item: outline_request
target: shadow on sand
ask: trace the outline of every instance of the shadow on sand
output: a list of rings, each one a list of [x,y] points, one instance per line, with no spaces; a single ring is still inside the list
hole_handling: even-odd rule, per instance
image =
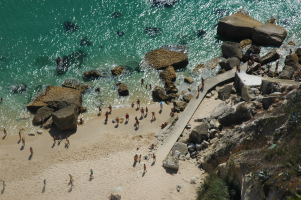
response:
[[[5,139],[7,135],[3,136],[2,140],[4,140]]]
[[[29,160],[33,159],[32,158],[32,155],[30,155],[28,159]]]
[[[160,110],[159,113],[160,115],[162,112],[162,110]]]
[[[166,168],[165,167],[166,173],[172,174],[170,175],[177,174],[178,170],[174,169]]]
[[[43,193],[45,193],[45,189],[47,188],[43,187],[42,192]]]
[[[154,160],[151,165],[152,166],[154,166],[155,162]]]
[[[142,177],[144,177],[146,173],[147,172],[143,172]]]
[[[20,149],[22,151],[24,149],[24,145],[22,145]]]
[[[137,162],[135,162],[134,164],[133,162],[133,167],[136,167]]]

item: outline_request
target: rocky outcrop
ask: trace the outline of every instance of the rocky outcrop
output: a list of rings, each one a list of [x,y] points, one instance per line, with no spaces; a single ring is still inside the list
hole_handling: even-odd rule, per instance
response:
[[[210,115],[211,117],[216,118],[220,116],[226,112],[230,109],[230,106],[228,105],[224,102],[220,103],[217,107],[214,108]]]
[[[260,89],[261,93],[264,94],[270,94],[275,92],[286,93],[294,89],[299,87],[299,83],[295,81],[289,80],[280,79],[268,78],[264,78],[263,80],[262,78],[262,83]]]
[[[173,67],[172,66],[168,66],[165,70],[159,73],[160,78],[165,82],[167,81],[171,81],[174,82],[176,80],[177,76],[175,71]]]
[[[178,142],[176,142],[173,147],[172,150],[172,155],[174,155],[175,151],[178,151],[182,154],[186,155],[188,153],[188,149],[187,144]]]
[[[229,126],[232,124],[238,124],[244,121],[246,121],[252,118],[252,116],[256,113],[255,109],[255,105],[253,103],[241,102],[231,107],[228,111],[218,118],[219,121],[221,125],[225,126]]]
[[[256,62],[260,62],[260,59],[257,58],[260,58],[260,47],[256,46],[257,45],[252,45],[245,53],[242,58],[243,63],[244,62],[248,62],[246,61],[250,60],[250,54],[252,53],[254,57],[254,61]]]
[[[122,82],[119,86],[118,92],[120,96],[128,96],[129,95],[129,91],[127,85],[123,83]]]
[[[59,110],[53,113],[52,112],[52,117],[53,121],[61,131],[72,130],[76,130],[77,128],[77,119],[78,115],[77,112],[77,108],[75,105],[71,105],[71,106],[66,107]]]
[[[299,59],[297,55],[295,54],[290,55],[286,56],[285,63],[285,65],[291,66],[294,70],[294,71],[298,71],[301,70],[301,65],[298,63]]]
[[[188,58],[186,54],[181,52],[177,52],[164,49],[157,49],[149,52],[145,54],[144,60],[147,64],[147,65],[152,67],[158,70],[161,70],[166,68],[169,66],[171,66],[175,68],[173,69],[178,69],[185,68],[188,64]]]
[[[82,83],[77,81],[78,80],[72,79],[67,79],[67,81],[66,79],[62,85],[64,87],[75,89],[80,90],[82,93],[89,89],[91,86]]]
[[[82,101],[81,91],[69,88],[56,86],[47,86],[45,92],[43,92],[36,97],[31,103],[26,106],[28,110],[35,111],[44,106],[46,106],[55,110],[58,110],[65,107],[69,106],[73,104],[77,106],[77,108],[81,109],[81,105]]]
[[[248,102],[255,98],[255,97],[250,95],[249,90],[249,88],[245,85],[244,85],[241,90],[241,97],[244,101]]]
[[[223,43],[221,47],[222,49],[222,51],[223,57],[227,58],[236,57],[240,60],[242,59],[242,55],[243,55],[242,49],[239,43],[227,41]]]
[[[108,75],[107,73],[100,70],[90,70],[92,71],[87,71],[83,73],[83,76],[86,78],[94,78],[103,77],[107,77]]]
[[[190,142],[201,144],[203,141],[208,139],[208,133],[209,127],[207,123],[205,122],[203,122],[199,125],[195,126],[191,132],[189,137],[189,141],[192,141]]]
[[[191,84],[195,81],[193,79],[189,77],[185,77],[184,80],[185,83],[187,83]]]
[[[9,89],[11,93],[20,93],[20,94],[26,91],[26,86],[23,84],[18,84],[20,85],[16,85],[10,86],[10,88]]]
[[[43,128],[46,129],[50,129],[53,123],[52,117],[51,117],[43,124]]]
[[[38,110],[32,121],[32,124],[36,126],[38,125],[42,125],[43,124],[43,120],[42,122],[41,117],[43,117],[45,123],[48,119],[49,119],[54,111],[54,110],[45,106],[38,109]]]
[[[223,18],[218,22],[217,33],[219,35],[229,39],[238,40],[247,39],[251,39],[254,31],[254,28],[257,27],[262,26],[262,23],[254,19],[248,15],[244,13],[240,12],[237,12],[237,13],[227,16]]]
[[[118,66],[112,69],[111,70],[112,75],[117,76],[118,76],[123,73],[124,67],[122,66]]]
[[[79,67],[82,65],[84,59],[87,55],[86,53],[81,50],[77,50],[79,51],[74,52],[67,56],[63,56],[63,58],[58,60],[57,61],[57,70],[58,74],[62,74],[66,72],[70,66],[74,66]]]
[[[245,48],[250,45],[252,44],[252,40],[250,39],[244,39],[246,40],[242,40],[240,43],[240,46],[243,48]]]
[[[265,25],[258,27],[255,28],[252,36],[252,40],[258,44],[260,45],[275,46],[279,47],[282,43],[284,39],[285,39],[287,35],[287,31],[282,27],[281,26],[269,23],[266,23]]]
[[[163,88],[158,86],[157,86],[153,89],[152,94],[154,101],[163,101],[167,100],[167,97],[165,93]]]
[[[276,49],[270,52],[264,56],[262,58],[260,63],[262,64],[260,65],[264,65],[277,60],[281,57],[280,56],[277,52]]]
[[[163,167],[166,168],[178,170],[179,166],[179,164],[178,159],[173,156],[167,156],[163,161]]]
[[[188,103],[190,102],[190,101],[193,97],[193,95],[191,94],[187,94],[183,96],[183,100]]]
[[[218,90],[218,98],[222,99],[220,100],[225,100],[229,98],[230,97],[233,86],[231,85],[227,85],[222,88]]]
[[[220,62],[219,64],[221,67],[221,68],[226,70],[227,71],[232,69],[238,66],[239,64],[240,66],[240,61],[239,59],[235,57],[230,57],[232,58],[229,58]]]
[[[164,86],[166,93],[166,94],[175,93],[179,92],[178,91],[177,87],[175,85],[172,81],[168,80],[164,83],[166,84]]]
[[[193,73],[197,75],[201,73],[201,71],[200,70],[207,67],[205,66],[207,65],[201,64],[197,65],[193,70]]]
[[[186,102],[177,100],[173,100],[173,104],[176,109],[176,110],[183,111],[184,111],[185,107],[186,109],[187,103]]]
[[[293,67],[285,65],[282,71],[279,76],[280,79],[291,79],[291,78],[294,73],[294,71]]]

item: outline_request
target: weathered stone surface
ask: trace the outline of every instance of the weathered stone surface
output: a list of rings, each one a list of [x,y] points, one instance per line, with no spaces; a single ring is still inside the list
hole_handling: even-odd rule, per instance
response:
[[[168,156],[164,159],[163,163],[163,167],[166,168],[174,169],[178,170],[179,166],[178,158],[177,160],[176,158],[172,156]]]
[[[52,117],[50,117],[43,125],[44,130],[45,129],[47,129],[51,128],[51,127],[53,123]]]
[[[293,89],[298,88],[300,84],[298,82],[291,80],[280,79],[270,78],[264,78],[262,79],[262,83],[260,89],[260,90],[262,94],[270,94],[276,92],[281,92],[279,93],[287,92],[291,91]]]
[[[188,64],[188,58],[186,54],[181,52],[177,52],[164,49],[157,49],[149,52],[145,55],[144,59],[147,63],[150,66],[158,70],[160,69],[164,69],[170,66],[174,67],[176,69],[185,68]]]
[[[274,100],[278,97],[276,96],[269,96],[271,97],[266,97],[262,98],[262,104],[264,109],[268,109],[270,106],[271,105],[276,101]]]
[[[276,49],[270,52],[264,56],[262,58],[260,63],[262,64],[260,65],[264,65],[271,62],[278,60],[280,57],[281,56],[277,53]]]
[[[281,26],[269,23],[266,23],[265,25],[258,27],[255,28],[252,36],[252,40],[258,44],[260,45],[275,46],[279,47],[282,43],[284,39],[285,39],[287,35],[287,31],[282,27]]]
[[[210,120],[210,124],[209,122],[210,126],[210,129],[217,129],[221,130],[221,125],[218,121],[217,119],[214,119]]]
[[[194,127],[190,134],[189,139],[191,142],[201,144],[203,141],[208,139],[208,132],[209,128],[207,123],[203,122],[201,124]]]
[[[183,100],[188,103],[190,102],[190,101],[193,97],[193,95],[192,94],[188,94],[183,96]]]
[[[242,49],[239,43],[227,41],[223,43],[221,47],[222,49],[222,51],[223,57],[227,58],[236,57],[240,60],[242,59],[243,54]]]
[[[78,115],[77,112],[77,108],[75,105],[71,105],[71,106],[64,108],[61,109],[53,113],[52,112],[52,117],[53,121],[61,131],[70,130],[76,130],[77,128],[77,119]]]
[[[173,156],[176,150],[180,152],[182,154],[186,155],[188,153],[188,149],[187,144],[178,142],[176,142],[173,147],[172,150],[172,154]]]
[[[301,70],[301,65],[298,63],[299,59],[297,55],[295,54],[290,55],[286,56],[285,62],[285,66],[286,65],[293,67],[294,71],[297,71]]]
[[[250,60],[250,54],[252,53],[254,57],[254,60],[255,62],[258,62],[258,58],[260,58],[260,47],[256,46],[257,45],[252,45],[245,53],[242,58],[243,63],[244,62],[248,62],[246,61]],[[255,60],[256,59],[255,56],[256,54],[257,60]]]
[[[261,85],[262,81],[262,77],[255,76],[253,75],[249,75],[244,72],[237,73],[236,71],[235,75],[235,79],[234,83],[235,87],[239,92],[244,85],[245,85],[251,88],[252,87],[259,87]],[[246,62],[245,65],[247,64]]]
[[[244,85],[241,90],[241,96],[244,101],[248,102],[252,100],[252,97],[249,93],[249,88],[245,85]]]
[[[201,69],[208,67],[204,64],[200,64],[198,65],[193,69],[193,73],[197,75],[201,73]]]
[[[250,39],[244,39],[246,40],[242,40],[240,43],[240,45],[242,48],[246,48],[247,46],[252,44],[252,40]]]
[[[29,110],[31,110],[35,111],[44,106],[46,106],[55,109],[53,110],[57,110],[67,106],[70,106],[71,104],[75,104],[80,110],[82,101],[81,91],[69,88],[56,86],[47,86],[45,93],[43,93],[43,92],[34,99],[31,103],[26,106]]]
[[[185,107],[186,109],[187,103],[186,102],[177,100],[175,100],[174,99],[173,104],[176,108],[176,109],[180,111],[184,111]]]
[[[184,80],[184,82],[191,84],[195,81],[193,79],[189,77],[185,77]]]
[[[167,97],[165,93],[163,88],[158,86],[156,86],[152,92],[152,94],[154,101],[164,101],[168,98]]]
[[[122,66],[119,66],[115,67],[112,69],[111,70],[112,75],[117,76],[118,76],[123,73],[124,67]]]
[[[291,91],[286,95],[286,99],[290,99],[297,93],[297,89],[295,89]]]
[[[160,72],[159,77],[160,75],[160,77],[164,82],[169,81],[175,82],[174,81],[176,80],[177,76],[175,71],[173,67],[172,66],[168,66],[164,71]]]
[[[220,103],[217,107],[214,108],[210,115],[211,117],[216,118],[220,116],[226,112],[230,109],[230,106],[228,105],[224,102]]]
[[[217,30],[217,34],[224,37],[231,39],[238,40],[247,39],[251,39],[254,31],[254,28],[257,27],[262,26],[262,23],[254,19],[248,15],[240,12],[225,17],[220,20],[218,24]]]
[[[179,92],[178,91],[177,87],[175,85],[172,81],[167,80],[165,83],[164,88],[165,88],[166,94],[175,93]]]
[[[218,90],[218,98],[222,99],[220,100],[225,100],[229,98],[231,94],[232,88],[234,86],[230,85],[226,85],[226,86]]]
[[[290,46],[295,46],[295,43],[292,41],[290,41],[286,44]]]
[[[253,103],[241,102],[236,105],[232,106],[228,111],[221,116],[220,116],[218,120],[219,120],[220,124],[224,126],[228,126],[232,124],[238,124],[244,121],[246,121],[252,118],[253,114],[255,114],[256,113],[254,109],[255,107]]]
[[[291,78],[294,73],[294,71],[293,67],[285,65],[282,71],[279,76],[280,79],[291,79]]]
[[[37,112],[32,121],[32,124],[35,125],[41,125],[44,123],[41,121],[41,117],[43,117],[45,123],[48,119],[49,119],[54,111],[54,110],[45,106],[40,108],[39,108]]]
[[[129,95],[129,91],[127,85],[123,83],[122,82],[119,86],[118,92],[120,96],[128,96]]]
[[[226,70],[227,71],[232,69],[239,65],[240,65],[240,60],[236,57],[232,57],[230,58],[229,58],[220,62],[219,64],[221,67],[221,68]]]
[[[108,75],[107,73],[100,70],[90,70],[92,71],[87,71],[83,73],[83,76],[86,78],[94,78],[103,77],[107,77]]]
[[[62,85],[64,87],[75,89],[79,90],[83,93],[84,92],[91,87],[91,86],[82,83],[77,81],[78,80],[72,79],[67,79],[67,81],[66,79]]]

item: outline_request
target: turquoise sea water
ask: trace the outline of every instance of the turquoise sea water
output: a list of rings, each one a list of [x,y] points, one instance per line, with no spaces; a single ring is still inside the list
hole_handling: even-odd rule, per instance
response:
[[[301,45],[300,39],[300,17],[301,1],[259,0],[255,1],[232,0],[226,1],[210,0],[206,1],[194,0],[181,0],[172,7],[153,7],[149,1],[145,0],[89,0],[83,1],[59,0],[0,0],[0,97],[3,97],[3,101],[0,105],[0,128],[4,127],[17,135],[17,123],[30,129],[32,116],[26,111],[25,106],[35,95],[48,85],[61,85],[64,80],[71,78],[101,88],[101,95],[88,90],[83,96],[83,106],[88,107],[89,112],[84,116],[87,118],[96,113],[96,107],[102,103],[105,108],[110,102],[113,106],[128,105],[139,97],[146,103],[151,102],[151,91],[140,87],[140,78],[144,78],[145,82],[154,85],[162,85],[156,71],[134,72],[130,75],[122,77],[122,81],[128,85],[130,90],[130,96],[125,98],[118,98],[117,91],[113,84],[118,80],[112,77],[98,79],[91,81],[83,81],[82,72],[95,69],[109,70],[118,65],[127,65],[134,69],[141,61],[147,52],[167,44],[173,44],[186,43],[189,48],[189,64],[185,71],[178,73],[177,85],[180,91],[190,86],[183,84],[184,75],[189,75],[195,66],[221,55],[220,47],[222,43],[216,36],[216,25],[219,19],[223,16],[235,13],[241,8],[249,12],[252,17],[263,23],[273,15],[288,32],[288,36],[284,43],[293,40],[296,44],[295,48]],[[55,60],[57,56],[69,55],[78,50],[82,50],[87,54],[81,66],[70,67],[64,75],[57,75]],[[156,27],[162,29],[162,33],[156,37],[152,37],[144,33],[145,27]],[[10,86],[19,84],[24,83],[27,87],[26,92],[13,94],[9,91]],[[63,23],[69,21],[80,27],[80,29],[68,34],[63,28]],[[216,71],[204,70],[200,77],[193,77],[197,81],[191,86],[193,90],[203,77],[212,76]],[[83,37],[92,42],[92,46],[80,46],[80,41]],[[200,28],[207,32],[203,38],[197,38],[197,32]],[[112,18],[111,13],[120,12],[121,16],[117,18]],[[115,32],[119,30],[125,33],[121,38]],[[271,49],[267,47],[263,52]],[[283,49],[284,55],[287,49]]]

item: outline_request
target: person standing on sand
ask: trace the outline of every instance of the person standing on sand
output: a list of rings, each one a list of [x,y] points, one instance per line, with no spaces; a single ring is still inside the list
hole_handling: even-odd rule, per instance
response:
[[[137,153],[134,157],[134,165],[136,163],[138,158],[138,154]]]
[[[110,111],[110,115],[112,112],[112,106],[110,104],[109,107],[108,107]]]
[[[22,140],[22,145],[25,146],[25,137],[23,137]]]
[[[126,114],[125,118],[126,116],[126,121],[129,121],[129,114],[127,112]]]
[[[118,127],[119,124],[119,118],[117,116],[116,121]]]
[[[19,132],[19,141],[21,141],[21,132]]]
[[[69,143],[70,145],[67,135],[65,139],[66,139],[66,141],[65,145],[69,146]]]
[[[137,118],[136,123],[136,127],[139,128],[139,120]]]
[[[132,102],[131,106],[133,109],[134,105],[134,102]]]
[[[139,160],[139,164],[141,161],[141,159],[142,155],[140,153]]]
[[[6,137],[7,133],[5,127],[4,130],[4,134]]]
[[[106,111],[105,116],[106,117],[105,121],[108,121],[108,117],[109,113],[110,112]]]
[[[30,149],[31,156],[33,156],[33,150],[31,146]]]
[[[163,101],[161,101],[160,104],[160,111],[162,111],[163,107]]]
[[[145,108],[146,114],[148,114],[148,108],[147,107]]]
[[[44,123],[44,119],[41,115],[41,121],[43,125]]]
[[[141,86],[142,86],[144,82],[144,78],[142,78],[141,81]]]
[[[138,98],[137,103],[137,108],[140,108],[140,100]]]
[[[94,178],[93,177],[93,170],[91,168],[90,173],[90,179]]]
[[[156,160],[156,156],[157,155],[153,154],[153,159],[154,163]]]
[[[55,145],[56,141],[56,136],[53,137],[54,144],[52,145]]]
[[[146,164],[144,164],[144,172],[147,172],[146,168]]]
[[[143,106],[140,111],[141,111],[141,117],[145,116],[144,115],[144,111]]]
[[[155,121],[156,120],[155,116],[155,112],[152,112],[152,120]]]
[[[102,111],[101,107],[99,105],[99,113],[101,116]]]

